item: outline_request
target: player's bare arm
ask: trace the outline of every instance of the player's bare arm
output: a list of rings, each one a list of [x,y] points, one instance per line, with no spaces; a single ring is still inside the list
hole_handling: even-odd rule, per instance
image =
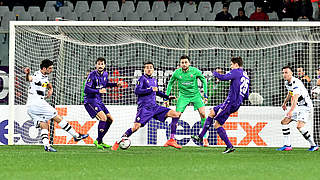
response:
[[[49,82],[47,86],[48,90],[46,98],[48,98],[52,96],[53,92],[53,87],[51,83],[50,84]]]
[[[287,117],[292,117],[293,111],[297,105],[298,99],[300,95],[299,94],[295,94],[292,99],[291,106],[291,107],[287,114]]]
[[[284,110],[288,110],[287,109],[286,105],[289,100],[290,100],[291,96],[290,92],[289,94],[288,92],[287,96],[284,101],[282,105],[282,109]]]
[[[25,67],[27,68],[24,68],[24,72],[26,75],[26,81],[32,82],[30,81],[32,81],[32,77],[30,75],[30,71],[31,71],[29,67]]]
[[[107,88],[101,88],[100,90],[99,88],[99,93],[103,94],[107,92],[106,89]]]

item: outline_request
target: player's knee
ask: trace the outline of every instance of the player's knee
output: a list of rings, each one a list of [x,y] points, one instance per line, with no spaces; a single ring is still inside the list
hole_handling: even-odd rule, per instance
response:
[[[174,113],[174,117],[172,118],[178,118],[182,115],[180,114],[182,113],[178,112],[175,111]]]
[[[114,120],[112,116],[111,115],[107,115],[107,121],[111,123],[113,123]]]

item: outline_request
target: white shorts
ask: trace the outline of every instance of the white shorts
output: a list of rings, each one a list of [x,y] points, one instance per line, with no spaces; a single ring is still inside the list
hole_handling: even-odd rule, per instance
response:
[[[311,112],[311,108],[306,106],[296,106],[295,111],[294,109],[292,117],[291,119],[295,121],[302,121],[306,123],[310,120],[309,119]]]
[[[40,122],[47,122],[51,119],[58,115],[57,110],[51,106],[46,102],[47,103],[43,103],[40,105],[28,105],[27,111],[29,116],[31,117],[34,123],[34,124],[37,128],[40,127]]]

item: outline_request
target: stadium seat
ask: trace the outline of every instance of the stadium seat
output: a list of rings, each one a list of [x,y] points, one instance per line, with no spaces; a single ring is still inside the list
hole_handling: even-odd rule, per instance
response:
[[[58,17],[62,18],[60,17],[62,17],[61,13],[56,11],[54,7],[53,7],[49,9],[48,7],[47,12],[44,12],[48,18],[49,21],[53,21]]]
[[[98,21],[109,21],[109,18],[107,13],[105,12],[97,12],[95,15],[95,20]]]
[[[199,4],[197,12],[200,13],[200,16],[203,17],[205,16],[205,14],[212,11],[211,3],[208,1],[201,1]]]
[[[203,18],[204,18],[204,21],[214,21],[216,16],[216,14],[208,12],[208,13],[205,14]]]
[[[126,2],[121,5],[121,9],[120,12],[122,13],[123,17],[127,17],[127,14],[130,12],[134,12],[135,10],[134,4],[133,1],[124,1]]]
[[[31,17],[34,17],[38,12],[42,12],[40,10],[40,7],[38,6],[30,6],[28,10],[28,14],[29,13]]]
[[[76,4],[74,11],[77,15],[79,17],[81,16],[83,12],[88,12],[89,10],[89,6],[87,1],[77,1]]]
[[[16,17],[14,13],[12,11],[8,11],[10,12],[5,13],[1,22],[1,26],[0,30],[1,29],[8,31],[9,29],[9,21],[16,21]]]
[[[32,18],[28,12],[22,12],[24,11],[20,12],[21,13],[16,15],[18,15],[17,18],[18,21],[32,21]]]
[[[255,10],[254,2],[246,2],[244,8],[244,9],[246,16],[249,16],[256,11]]]
[[[319,18],[319,7],[317,2],[313,2],[312,4],[313,10],[312,18],[316,20],[320,19]]]
[[[201,15],[199,14],[201,13],[192,12],[194,13],[189,14],[188,19],[188,21],[201,21],[202,19]]]
[[[72,2],[69,1],[65,1],[64,6],[64,7],[68,7],[72,12],[74,10],[74,6]]]
[[[7,6],[0,6],[0,20],[2,20],[4,15],[9,12],[9,7]]]
[[[272,13],[267,13],[268,17],[269,15],[269,20],[272,21],[278,21],[279,19],[277,13],[273,11]]]
[[[45,13],[43,12],[36,12],[38,13],[34,14],[32,18],[33,18],[33,21],[47,21],[47,17]]]
[[[124,19],[123,14],[120,12],[114,12],[111,16],[111,21],[123,21]]]
[[[213,11],[212,9],[213,14],[215,14],[215,15],[220,12],[222,11],[223,5],[221,1],[218,1],[217,3],[216,1],[213,7]]]
[[[63,17],[67,16],[66,15],[71,13],[72,11],[69,7],[63,6],[64,7],[60,7],[59,10],[59,11],[62,16]]]
[[[137,14],[138,12],[139,17],[142,17],[145,12],[149,12],[150,10],[150,5],[148,1],[138,1],[137,7],[136,10]]]
[[[138,13],[136,12],[129,12],[127,15],[126,20],[129,21],[140,21],[140,17]]]
[[[111,17],[114,12],[116,12],[120,11],[119,5],[118,1],[108,1],[106,7],[105,12],[107,13],[108,17]]]
[[[92,3],[90,7],[90,10],[89,10],[94,17],[96,17],[96,13],[101,12],[103,12],[105,8],[104,7],[103,1],[92,1]]]
[[[72,20],[77,21],[78,19],[78,17],[76,13],[74,12],[70,12],[72,11],[68,12],[64,15],[62,15],[64,19],[68,20]]]
[[[186,21],[186,15],[185,17],[184,13],[180,12],[178,12],[173,16],[172,20],[175,21]]]
[[[238,10],[241,6],[242,8],[242,6],[241,2],[231,2],[229,6],[229,12],[232,16],[233,17],[237,16],[238,14]]]
[[[173,17],[176,13],[181,11],[180,3],[179,2],[175,2],[171,1],[172,2],[168,4],[167,11],[168,12],[170,17]]]
[[[24,6],[14,6],[12,10],[12,12],[16,15],[20,15],[18,14],[25,13],[26,12]]]
[[[44,10],[46,7],[55,7],[56,3],[56,1],[46,1]]]
[[[282,21],[293,21],[293,18],[282,18]]]
[[[164,1],[154,1],[152,7],[152,9],[151,10],[154,16],[154,17],[158,17],[159,13],[162,12],[166,11],[166,7],[165,6]]]
[[[170,21],[171,19],[170,15],[168,15],[170,14],[166,12],[162,12],[158,14],[160,15],[157,17],[158,22],[159,21]]]
[[[83,12],[80,16],[79,20],[82,21],[93,21],[93,17],[91,13],[89,12]]]
[[[155,21],[155,17],[153,13],[151,12],[146,12],[146,14],[145,12],[141,18],[142,21]]]
[[[193,2],[191,5],[187,2],[185,2],[183,6],[182,13],[186,16],[184,17],[189,17],[189,14],[196,12],[196,4]]]

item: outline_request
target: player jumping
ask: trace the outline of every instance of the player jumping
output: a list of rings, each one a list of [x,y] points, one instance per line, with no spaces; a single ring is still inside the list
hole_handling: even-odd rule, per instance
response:
[[[292,70],[288,65],[282,68],[283,77],[285,81],[285,85],[288,91],[287,97],[285,99],[282,105],[282,110],[287,110],[286,103],[291,99],[291,107],[284,118],[281,122],[282,126],[282,130],[284,138],[284,146],[276,150],[281,151],[291,151],[292,149],[290,139],[290,130],[289,123],[293,121],[297,121],[297,128],[304,138],[309,142],[311,147],[307,150],[312,151],[316,151],[320,148],[316,145],[310,132],[305,125],[309,121],[309,116],[313,107],[312,102],[309,95],[307,90],[303,84],[302,81],[294,77]]]
[[[109,83],[108,74],[105,70],[106,62],[105,58],[99,57],[96,61],[96,70],[92,71],[88,76],[85,86],[84,91],[85,94],[84,99],[84,106],[91,118],[96,118],[99,120],[98,129],[98,138],[94,141],[94,145],[99,149],[109,148],[112,146],[103,143],[103,138],[109,129],[114,120],[102,101],[101,95],[107,93],[106,87],[111,87],[122,86],[122,82],[114,83]]]
[[[237,111],[242,103],[244,99],[247,99],[249,94],[249,86],[250,80],[246,72],[242,68],[243,62],[241,57],[231,57],[231,68],[232,70],[228,73],[224,75],[220,74],[216,71],[212,74],[220,80],[225,81],[231,80],[230,88],[229,91],[228,96],[224,102],[224,103],[218,105],[211,109],[210,113],[200,134],[201,135],[191,136],[193,140],[201,142],[205,134],[213,122],[214,120],[214,127],[220,137],[225,143],[227,145],[226,150],[222,153],[229,153],[235,151],[235,149],[231,143],[227,135],[223,125],[231,114]]]
[[[175,99],[175,96],[168,96],[162,92],[158,91],[158,87],[157,80],[151,77],[154,71],[154,66],[152,62],[145,62],[144,65],[144,75],[141,76],[137,82],[135,90],[135,94],[138,96],[137,103],[138,105],[136,117],[133,128],[129,128],[123,135],[122,137],[129,137],[141,127],[143,127],[153,118],[163,122],[165,121],[167,117],[172,117],[171,128],[171,137],[176,133],[176,125],[179,119],[179,113],[175,111],[165,107],[159,106],[156,102],[156,96],[159,96],[163,98],[171,99]],[[179,144],[173,139],[169,139],[166,144],[169,146],[172,146],[179,149],[183,147]],[[115,142],[115,143],[111,149],[116,150],[118,149],[120,140]]]
[[[179,96],[176,107],[176,111],[179,112],[179,118],[186,108],[188,104],[192,103],[194,107],[194,110],[198,110],[201,118],[201,125],[203,126],[206,119],[205,112],[205,105],[208,101],[207,92],[207,82],[205,78],[199,69],[190,66],[190,58],[187,56],[180,56],[180,68],[175,71],[172,76],[168,84],[166,95],[170,95],[173,83],[176,81],[178,81]],[[198,79],[200,79],[203,85],[204,90],[204,94],[203,96],[204,102],[203,102],[198,86]],[[207,137],[207,134],[205,134],[203,140],[203,146],[207,147],[209,145]],[[165,103],[168,108],[169,103],[166,99]],[[163,145],[167,147],[167,144]],[[174,138],[173,136],[169,138]]]
[[[60,127],[72,135],[75,141],[80,141],[80,140],[88,137],[88,134],[83,135],[77,133],[67,121],[63,120],[61,116],[58,114],[56,109],[51,106],[46,102],[45,98],[49,98],[53,92],[53,87],[51,83],[49,83],[48,76],[53,70],[53,61],[46,59],[41,62],[40,66],[40,70],[35,72],[33,76],[30,75],[30,69],[31,68],[27,67],[23,70],[26,75],[26,81],[30,81],[30,87],[28,91],[27,107],[27,111],[29,115],[32,119],[36,127],[41,129],[41,136],[45,151],[50,152],[57,152],[49,143],[48,136],[49,125],[48,127],[48,120],[52,119],[58,123]],[[46,88],[48,91],[46,96]]]

